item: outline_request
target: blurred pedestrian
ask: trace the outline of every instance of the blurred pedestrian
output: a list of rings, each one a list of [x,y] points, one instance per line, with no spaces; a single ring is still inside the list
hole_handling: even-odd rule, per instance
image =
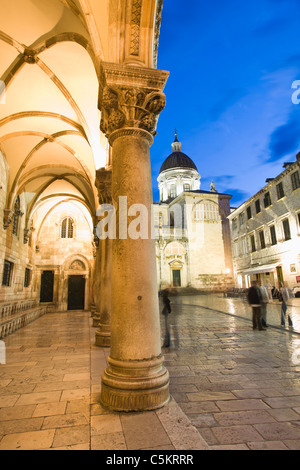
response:
[[[169,347],[170,345],[170,334],[168,320],[168,316],[171,312],[171,308],[169,296],[169,290],[165,289],[162,293],[163,308],[162,313],[164,315],[165,319],[165,339],[163,345],[163,347]]]
[[[252,281],[252,285],[248,290],[247,299],[252,308],[252,316],[253,330],[257,329],[261,331],[262,330],[266,330],[266,328],[263,328],[262,323],[261,313],[262,313],[261,309],[262,305],[262,297],[260,289],[257,281]]]
[[[287,311],[287,305],[288,301],[291,297],[291,295],[289,290],[283,283],[280,289],[281,297],[282,295],[281,314],[281,326],[285,326],[286,315]],[[290,327],[293,327],[293,323],[289,314],[288,312],[288,323]]]
[[[264,327],[268,327],[267,322],[267,305],[269,302],[269,295],[266,286],[262,285],[260,280],[258,283],[261,295],[261,318],[262,326]]]

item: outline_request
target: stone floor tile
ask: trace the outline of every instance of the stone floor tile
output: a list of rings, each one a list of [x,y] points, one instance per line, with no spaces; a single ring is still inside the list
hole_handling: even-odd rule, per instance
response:
[[[232,390],[232,393],[238,398],[262,398],[266,396],[262,393],[262,391],[254,389],[245,389],[241,390]]]
[[[287,439],[291,440],[295,440],[300,439],[300,427],[297,426],[290,423],[282,422],[284,423],[278,423],[260,424],[254,425],[255,429],[263,436],[263,439],[268,441],[273,440],[278,440],[282,441]]]
[[[275,420],[269,413],[269,409],[268,411],[260,410],[247,410],[245,411],[225,412],[215,413],[213,415],[218,424],[222,426],[247,425],[251,424],[266,423],[275,422]]]
[[[0,423],[17,419],[23,419],[27,418],[34,417],[34,413],[36,406],[37,405],[26,405],[22,406],[16,406],[4,408],[0,408]],[[1,428],[2,430],[2,426],[1,424]]]
[[[236,398],[231,392],[206,391],[205,392],[187,393],[187,398],[188,396],[189,401],[194,402],[207,401],[228,400],[232,400]]]
[[[27,418],[25,419],[18,419],[7,421],[2,422],[1,425],[1,431],[4,435],[9,434],[13,434],[17,429],[19,433],[21,433],[33,431],[37,431],[41,429],[42,428],[43,418]]]
[[[3,437],[0,443],[0,450],[48,450],[52,445],[54,437],[55,430],[43,430],[41,431],[29,432],[21,433],[9,434]]]
[[[45,418],[43,422],[42,429],[57,429],[65,427],[70,427],[84,425],[88,424],[88,421],[85,415],[78,413],[74,414],[58,415],[45,417]]]
[[[63,391],[61,397],[61,401],[67,401],[84,399],[90,395],[90,388],[86,388],[82,389],[78,389],[68,390]]]
[[[63,451],[71,451],[69,450],[78,451],[88,451],[90,450],[90,446],[89,442],[84,444],[71,445],[67,446],[54,448],[48,449],[41,449],[44,450]]]
[[[258,409],[262,410],[270,408],[261,400],[257,399],[237,399],[235,400],[221,401],[217,401],[216,403],[218,407],[219,407],[221,411],[234,411],[251,410]]]
[[[46,392],[34,393],[24,394],[20,396],[16,403],[18,406],[30,404],[51,403],[56,402],[56,400],[58,403],[61,397],[61,392],[59,391],[54,391],[52,392]]]
[[[266,398],[264,399],[265,403],[271,407],[272,408],[281,408],[279,409],[288,408],[294,408],[300,406],[300,396],[295,396],[293,397],[284,397]]]
[[[218,440],[219,444],[235,444],[246,443],[250,441],[263,441],[264,439],[254,427],[249,425],[238,425],[234,426],[229,426],[215,427],[211,430]]]
[[[286,408],[282,409],[271,409],[268,411],[272,417],[273,416],[277,421],[281,422],[284,421],[300,421],[300,415],[296,412],[289,408]]]
[[[14,406],[15,404],[18,400],[20,396],[21,395],[17,395],[1,396],[0,394],[0,408],[11,407],[9,406]]]
[[[32,416],[35,417],[44,417],[56,415],[60,415],[65,414],[66,408],[66,403],[64,402],[59,402],[57,403],[50,403],[40,404],[36,405]]]
[[[70,374],[70,373],[64,375],[63,381],[67,382],[76,381],[90,381],[90,372],[85,372],[87,373]]]
[[[81,426],[75,426],[64,428],[60,428],[55,430],[55,434],[52,447],[54,448],[59,447],[71,446],[81,444],[86,444],[90,442],[90,432],[89,425],[83,425]]]
[[[217,450],[224,451],[236,451],[249,450],[249,447],[245,444],[234,444],[230,445],[214,445],[210,446],[210,450],[213,451],[219,451]]]
[[[149,412],[147,413],[139,413],[133,414],[131,413],[127,415],[121,414],[120,416],[123,432],[128,450],[139,450],[157,446],[170,445],[171,442],[165,430],[155,412]]]
[[[120,418],[119,416],[115,414],[114,415],[108,414],[106,415],[99,415],[91,417],[91,435],[93,436],[103,434],[117,433],[122,432],[122,428]]]
[[[117,432],[113,433],[96,435],[91,435],[91,450],[127,450],[127,448],[123,432]]]
[[[286,446],[287,446],[289,450],[300,450],[300,441],[299,439],[297,440],[285,440],[283,441]]]
[[[157,411],[156,413],[159,419],[172,442],[172,443],[176,450],[207,450],[207,445],[193,424],[182,411],[175,401],[172,398],[169,403],[163,408]]]
[[[289,450],[288,448],[283,442],[279,441],[261,441],[259,442],[248,442],[247,444],[250,450],[258,451],[273,450],[278,450],[276,451],[285,450]]]

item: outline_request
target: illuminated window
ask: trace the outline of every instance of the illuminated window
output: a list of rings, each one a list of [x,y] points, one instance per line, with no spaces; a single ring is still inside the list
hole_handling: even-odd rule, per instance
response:
[[[170,197],[174,198],[175,196],[176,198],[176,188],[175,184],[172,184],[170,188]]]
[[[262,230],[259,232],[260,242],[261,249],[263,249],[267,246],[265,244],[265,240],[264,231]]]
[[[184,255],[185,253],[185,249],[183,245],[181,243],[177,242],[173,242],[168,244],[165,250],[166,255]]]
[[[31,272],[29,268],[25,268],[25,274],[24,283],[24,287],[29,287],[31,278]]]
[[[261,211],[260,202],[259,198],[257,201],[256,199],[255,206],[256,210],[256,214],[260,213]]]
[[[73,226],[74,224],[72,219],[70,218],[66,218],[62,221],[61,228],[61,238],[73,238]]]
[[[272,204],[271,201],[270,193],[268,192],[266,192],[264,198],[264,207],[266,208],[270,206]]]
[[[271,242],[272,245],[276,245],[277,243],[277,239],[275,226],[273,224],[270,228]]]
[[[288,240],[291,239],[291,237],[289,221],[290,220],[286,219],[284,221],[283,219],[283,224],[284,238],[286,242]]]
[[[277,198],[278,200],[284,197],[285,193],[284,195],[283,183],[281,182],[276,186],[277,194]]]
[[[253,252],[257,251],[256,250],[255,238],[254,235],[251,235],[250,237],[251,247],[251,251]]]
[[[13,267],[13,263],[6,260],[4,262],[3,276],[2,279],[2,286],[6,286],[6,287],[10,286],[11,282],[12,273]]]

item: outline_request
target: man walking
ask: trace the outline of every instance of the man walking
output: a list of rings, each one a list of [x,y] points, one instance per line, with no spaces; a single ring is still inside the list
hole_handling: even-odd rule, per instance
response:
[[[252,316],[253,330],[257,329],[261,331],[262,330],[266,330],[266,328],[263,328],[262,323],[262,313],[261,309],[262,305],[262,298],[260,288],[258,287],[258,283],[257,281],[253,281],[251,286],[248,290],[247,299],[248,297],[248,303],[251,305],[252,309]]]

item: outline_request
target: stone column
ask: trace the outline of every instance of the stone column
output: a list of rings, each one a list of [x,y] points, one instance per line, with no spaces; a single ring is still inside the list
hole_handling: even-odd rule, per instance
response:
[[[163,364],[158,303],[155,249],[155,240],[151,238],[151,216],[152,194],[150,158],[150,148],[156,128],[157,119],[165,104],[165,97],[162,91],[169,75],[165,72],[137,67],[118,66],[114,64],[103,64],[103,86],[100,90],[101,129],[108,136],[112,151],[112,198],[116,213],[117,226],[116,237],[112,242],[112,299],[111,322],[111,349],[107,368],[102,375],[101,402],[105,407],[120,411],[149,410],[161,407],[169,400],[169,374]],[[128,210],[134,204],[143,205],[147,212],[148,236],[134,239],[128,234],[128,227],[134,218],[127,217],[120,205],[122,196],[121,206],[127,200]]]
[[[112,239],[108,238],[99,241],[99,248],[101,252],[101,292],[100,317],[98,323],[99,328],[96,333],[95,338],[95,342],[96,346],[106,347],[110,346],[111,328],[111,268],[112,246]],[[112,172],[108,169],[103,168],[97,171],[96,176],[96,186],[98,190],[99,204],[112,204],[111,188],[112,184]]]
[[[94,268],[93,291],[93,300],[94,304],[92,312],[92,321],[93,319],[92,327],[98,327],[99,325],[101,314],[101,291],[102,269],[102,256],[100,246],[97,241],[96,254],[94,264]]]

